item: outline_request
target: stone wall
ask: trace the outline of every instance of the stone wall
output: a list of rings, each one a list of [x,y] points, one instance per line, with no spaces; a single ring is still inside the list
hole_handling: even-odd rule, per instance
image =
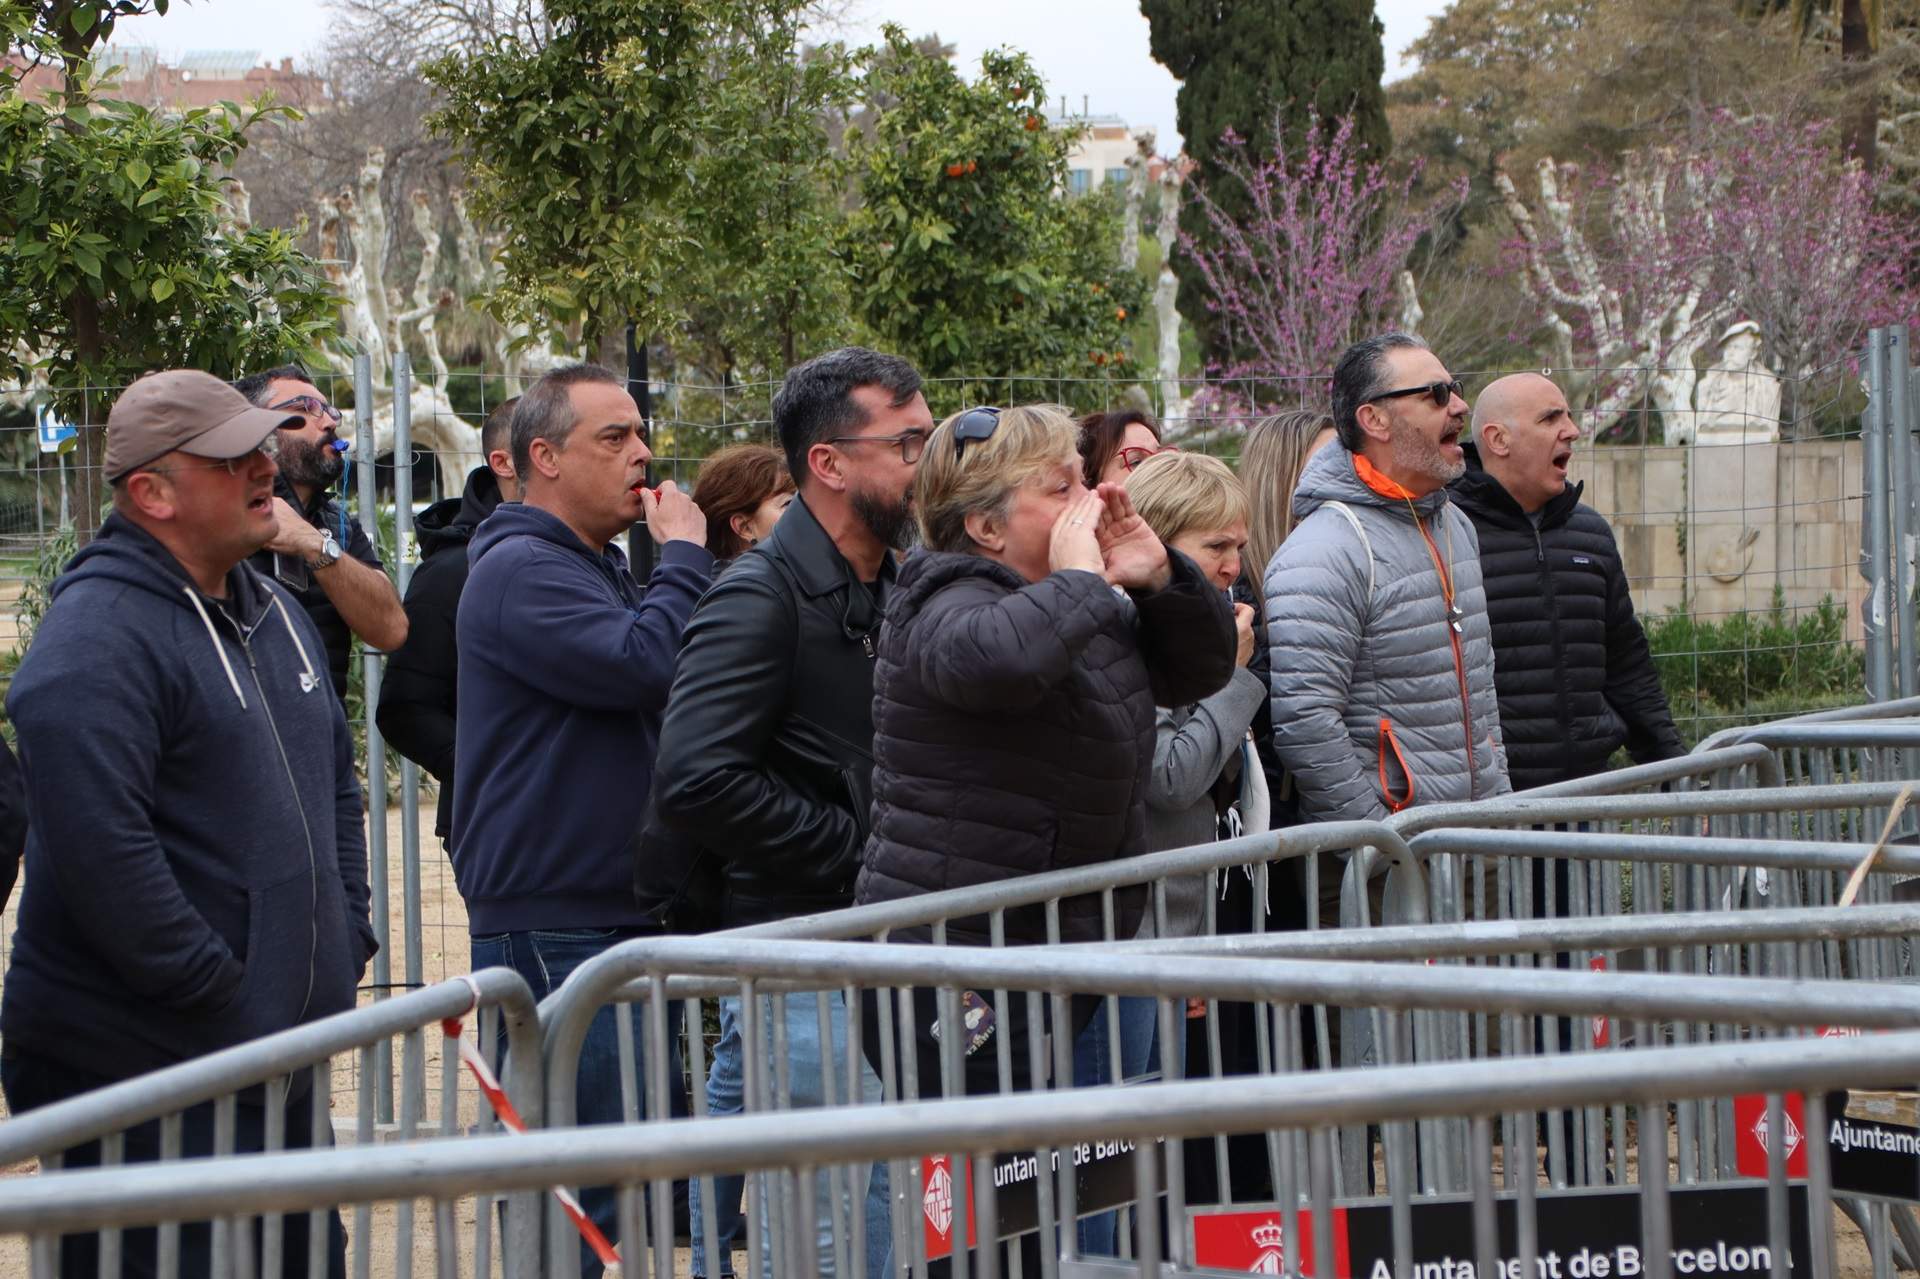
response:
[[[1862,457],[1859,439],[1671,447],[1580,447],[1573,460],[1572,478],[1586,481],[1584,500],[1610,519],[1620,543],[1639,612],[1655,615],[1686,603],[1697,617],[1769,608],[1776,583],[1790,608],[1810,607],[1829,595],[1847,606],[1849,639],[1860,639],[1859,615],[1866,588],[1858,570],[1862,516]]]

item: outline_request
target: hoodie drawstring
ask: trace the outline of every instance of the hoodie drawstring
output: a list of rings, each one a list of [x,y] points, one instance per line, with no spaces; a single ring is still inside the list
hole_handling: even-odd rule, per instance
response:
[[[188,598],[202,621],[217,654],[230,685],[243,710],[247,709],[247,704],[230,660],[209,615],[196,590],[189,585],[182,584],[181,588]]]
[[[271,598],[274,608],[278,611],[283,623],[299,655],[305,670],[305,682],[302,687],[309,690],[319,682],[315,669],[279,596],[275,594]]]

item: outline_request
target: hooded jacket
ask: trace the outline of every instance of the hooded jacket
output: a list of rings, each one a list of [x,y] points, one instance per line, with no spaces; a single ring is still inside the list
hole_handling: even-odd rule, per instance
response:
[[[617,545],[592,551],[557,516],[527,503],[503,503],[476,529],[468,549],[470,572],[457,612],[459,669],[451,856],[473,936],[538,929],[646,927],[650,921],[631,893],[633,857],[651,786],[659,727],[687,619],[710,580],[713,557],[704,548],[678,539],[663,544],[647,588],[637,586]]]
[[[30,807],[26,884],[0,1011],[6,1046],[119,1080],[348,1009],[375,942],[371,927],[361,799],[347,722],[327,683],[315,626],[282,589],[242,563],[228,573],[226,601],[205,599],[170,553],[140,527],[114,514],[55,582],[51,605],[11,685],[6,708],[17,730]]]
[[[738,926],[848,906],[866,837],[871,796],[873,673],[881,618],[874,591],[859,580],[803,499],[797,496],[763,544],[738,558],[703,600],[688,627],[661,738],[655,807],[636,869],[636,891],[670,926],[687,932],[711,925]],[[897,577],[890,556],[883,563],[877,588],[883,600]],[[720,863],[722,876],[702,875],[702,862]],[[719,879],[719,902],[697,900],[714,894],[709,878]]]
[[[908,558],[885,616],[874,683],[874,817],[855,896],[861,905],[1124,858],[1147,851],[1146,805],[1154,756],[1155,706],[1193,704],[1223,688],[1234,671],[1235,638],[1228,600],[1184,555],[1169,550],[1172,580],[1159,592],[1119,594],[1098,574],[1066,569],[1031,584],[1007,567],[971,554],[919,552]],[[1104,936],[1101,899],[1093,894],[1060,904],[1060,937],[1066,941],[1098,941]],[[1026,906],[1005,914],[1007,944],[1037,944],[1048,939],[1044,909]],[[1116,937],[1132,937],[1139,925],[1143,893],[1129,889],[1117,895]],[[948,942],[987,945],[988,921],[982,917],[949,923]],[[901,930],[900,940],[926,940],[927,929]]]
[[[1276,751],[1292,782],[1302,821],[1377,820],[1411,805],[1481,799],[1509,791],[1494,688],[1494,661],[1474,528],[1452,505],[1446,488],[1417,499],[1388,498],[1363,481],[1348,450],[1331,446],[1318,451],[1302,472],[1293,500],[1299,522],[1267,566],[1264,581],[1272,683],[1271,719]],[[1445,582],[1451,581],[1459,629],[1449,625]],[[1366,539],[1336,506],[1337,501],[1358,521]]]
[[[408,639],[385,663],[377,714],[379,732],[403,755],[427,771],[439,784],[435,833],[443,839],[450,833],[453,805],[457,673],[456,616],[469,569],[466,551],[473,532],[502,501],[498,480],[484,465],[470,472],[462,496],[437,502],[418,517],[415,526],[424,557],[411,575],[403,605],[408,618]]]
[[[1469,470],[1452,485],[1455,501],[1476,525],[1490,621],[1501,723],[1514,787],[1524,789],[1603,772],[1612,753],[1624,744],[1638,763],[1675,757],[1686,753],[1654,666],[1646,636],[1635,615],[1619,550],[1606,520],[1579,500],[1584,486],[1571,484],[1541,509],[1537,528],[1499,481],[1480,467],[1477,453],[1469,447]]]

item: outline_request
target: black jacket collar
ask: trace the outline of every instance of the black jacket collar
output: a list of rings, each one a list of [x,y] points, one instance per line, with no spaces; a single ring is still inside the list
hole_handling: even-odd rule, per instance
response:
[[[856,580],[852,568],[808,507],[803,497],[797,495],[777,523],[767,542],[768,549],[781,556],[808,598],[817,598],[845,588]],[[897,573],[896,558],[890,554],[882,559],[880,582],[890,585]]]
[[[1470,516],[1486,519],[1505,526],[1526,530],[1531,524],[1527,514],[1499,481],[1484,469],[1475,444],[1468,442],[1462,445],[1468,467],[1463,475],[1449,486],[1457,500]],[[1569,484],[1543,508],[1539,527],[1543,531],[1559,528],[1567,523],[1578,504],[1585,487],[1584,481]]]

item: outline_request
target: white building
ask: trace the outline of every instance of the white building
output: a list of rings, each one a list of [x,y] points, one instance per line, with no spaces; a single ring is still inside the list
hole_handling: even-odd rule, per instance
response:
[[[1056,129],[1076,131],[1078,135],[1069,154],[1068,190],[1072,194],[1086,194],[1103,185],[1111,184],[1124,188],[1127,179],[1126,160],[1136,152],[1136,137],[1124,120],[1117,116],[1066,112],[1064,108],[1049,114],[1049,124]]]

